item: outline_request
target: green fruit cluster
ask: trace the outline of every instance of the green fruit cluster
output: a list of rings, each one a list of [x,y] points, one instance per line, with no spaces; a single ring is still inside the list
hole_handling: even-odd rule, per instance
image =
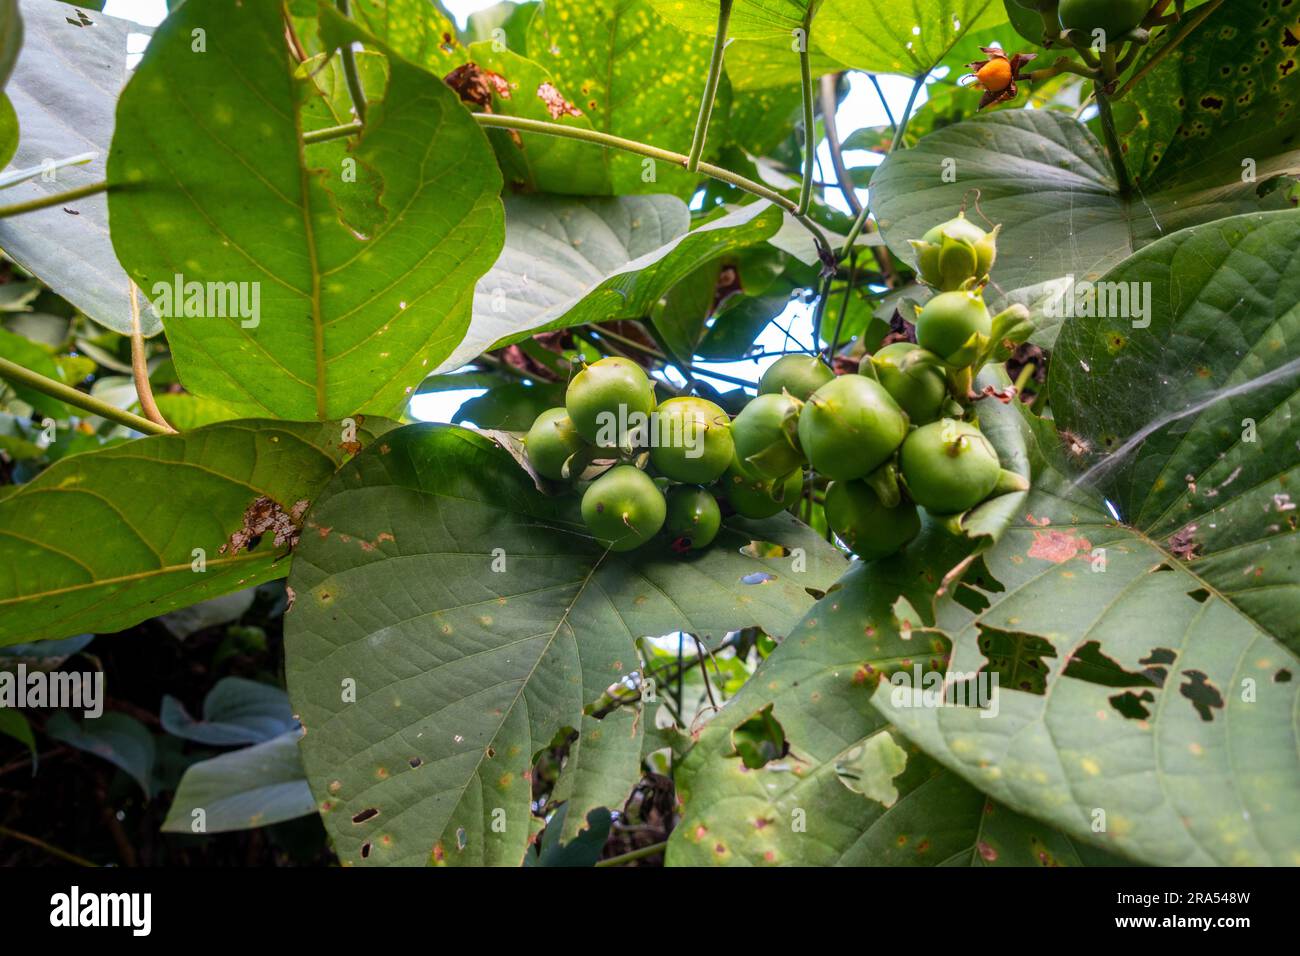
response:
[[[941,289],[916,315],[916,343],[895,342],[864,358],[857,374],[836,375],[818,356],[785,355],[767,369],[752,400],[733,419],[716,403],[689,395],[656,402],[653,384],[639,365],[622,357],[605,358],[585,367],[569,382],[564,405],[539,414],[524,440],[527,458],[539,476],[573,483],[582,491],[581,516],[595,539],[615,552],[636,549],[663,532],[678,552],[708,548],[719,532],[724,507],[744,517],[762,520],[789,509],[820,484],[804,472],[828,480],[823,501],[827,524],[852,551],[868,561],[894,554],[920,533],[922,509],[940,520],[961,515],[993,496],[1027,487],[1024,479],[1003,469],[996,452],[970,415],[973,375],[1002,349],[1027,335],[1027,317],[1018,306],[991,317],[980,290],[996,257],[997,228],[986,234],[960,216],[930,232],[917,247]]]

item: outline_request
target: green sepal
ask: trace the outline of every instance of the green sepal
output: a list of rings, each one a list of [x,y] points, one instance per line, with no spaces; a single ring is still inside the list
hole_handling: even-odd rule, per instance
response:
[[[901,502],[901,493],[898,470],[896,465],[893,461],[889,461],[872,472],[863,479],[886,507],[891,508],[897,507]]]

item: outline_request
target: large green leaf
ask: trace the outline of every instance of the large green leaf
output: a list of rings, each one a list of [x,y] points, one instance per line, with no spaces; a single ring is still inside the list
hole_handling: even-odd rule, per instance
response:
[[[434,0],[351,0],[350,13],[362,27],[404,59],[421,66],[438,76],[442,76],[467,59],[467,52],[458,37],[455,25]]]
[[[920,238],[932,227],[953,217],[960,208],[968,205],[972,219],[1003,224],[993,280],[1004,292],[1072,275],[1079,279],[1095,279],[1159,236],[1191,225],[1283,202],[1280,195],[1261,200],[1252,184],[1242,183],[1239,171],[1226,181],[1166,180],[1160,192],[1148,190],[1121,197],[1104,149],[1087,128],[1067,115],[1045,110],[1005,110],[944,128],[920,140],[914,148],[895,152],[879,167],[872,179],[872,205],[890,249],[910,262],[916,259],[906,240]]]
[[[92,28],[70,23],[67,10],[46,0],[21,0],[26,41],[6,90],[18,114],[21,136],[14,158],[15,167],[28,168],[88,153],[95,154],[91,162],[59,169],[51,180],[38,176],[4,191],[5,203],[23,202],[95,183],[105,178],[105,161],[114,126],[114,107],[126,77],[127,33],[148,32],[145,28],[101,14],[94,14]],[[109,234],[107,201],[101,194],[67,204],[77,215],[71,215],[60,206],[0,220],[0,249],[97,322],[124,334],[132,331],[128,280],[116,257]],[[145,334],[155,334],[162,326],[146,302],[140,321]]]
[[[1180,233],[1152,245],[1106,277],[1108,281],[1152,283],[1152,326],[1139,331],[1113,319],[1072,319],[1060,333],[1049,385],[1065,442],[1045,423],[1038,426],[1035,492],[996,548],[983,557],[989,574],[977,593],[987,606],[976,615],[950,602],[939,618],[953,645],[953,671],[1007,671],[985,654],[996,643],[1038,663],[1036,680],[1002,688],[995,718],[966,707],[898,709],[882,694],[876,705],[924,750],[996,799],[1083,838],[1153,864],[1300,864],[1300,823],[1292,810],[1300,796],[1300,684],[1300,557],[1292,498],[1300,455],[1294,431],[1300,336],[1300,213],[1273,213],[1227,220]],[[1094,461],[1085,449],[1110,450],[1085,476],[1063,459],[1062,444]]]
[[[161,828],[164,832],[196,833],[216,833],[260,827],[312,814],[316,808],[304,774],[298,748],[299,731],[293,730],[268,740],[195,763],[186,769]]]
[[[221,0],[192,0],[166,20],[122,97],[109,169],[114,246],[129,272],[151,297],[178,274],[187,282],[241,284],[248,294],[260,290],[260,321],[246,328],[240,316],[164,316],[177,369],[189,392],[230,402],[244,413],[289,418],[340,418],[373,409],[389,414],[460,339],[468,324],[473,284],[492,262],[502,242],[501,178],[486,137],[441,80],[397,56],[324,7],[321,27],[331,47],[362,40],[389,57],[389,83],[384,101],[373,102],[352,158],[380,177],[386,220],[363,234],[343,219],[333,193],[350,189],[344,169],[318,168],[299,136],[305,102],[318,94],[297,73],[285,47],[280,5]],[[201,56],[190,52],[193,29],[206,29],[207,49]]]
[[[688,232],[691,217],[685,203],[673,196],[659,195],[582,199],[551,197],[513,197],[507,200],[507,238],[501,256],[476,288],[473,321],[462,342],[436,371],[456,369],[492,345],[521,340],[536,331],[622,317],[644,317],[663,294],[709,259],[762,241],[775,234],[782,224],[782,211],[765,202],[751,204]]]
[[[731,630],[754,624],[773,634],[786,634],[813,600],[808,589],[828,588],[845,566],[841,554],[787,513],[761,523],[729,518],[710,550],[677,556],[663,538],[629,554],[607,554],[588,535],[577,514],[577,496],[545,497],[509,456],[484,437],[455,427],[415,425],[393,432],[344,468],[311,511],[290,579],[298,600],[286,618],[287,678],[291,700],[306,729],[302,747],[309,778],[339,856],[346,864],[521,863],[529,836],[530,771],[533,755],[565,727],[582,729],[582,710],[639,667],[635,638],[685,630],[715,643]],[[775,541],[792,552],[784,557],[751,557],[750,540]]]
[[[196,601],[283,576],[287,571],[284,555],[307,505],[347,455],[343,442],[353,440],[341,425],[247,421],[214,425],[190,433],[145,438],[62,459],[0,500],[0,645],[92,631],[111,632]],[[203,556],[205,571],[196,570],[197,556]]]
[[[978,792],[897,736],[870,704],[873,689],[896,671],[939,668],[948,650],[943,638],[922,631],[922,620],[932,620],[936,589],[975,548],[986,546],[992,538],[959,539],[928,521],[924,533],[898,556],[854,567],[821,599],[707,727],[683,763],[678,782],[686,813],[671,837],[668,860],[673,864],[827,865],[832,864],[911,865],[1076,862],[1079,852],[1062,835],[989,803]],[[735,753],[735,729],[767,706],[782,727],[790,752],[758,769],[746,769]],[[1014,412],[998,405],[984,413],[983,425],[1007,466],[1028,474],[1022,429]],[[995,536],[1025,496],[1018,493],[1000,501],[984,530]]]
[[[734,39],[758,39],[772,37],[791,37],[793,30],[801,29],[811,0],[734,0],[727,28],[727,36]],[[718,0],[650,0],[651,4],[664,19],[683,30],[713,37],[716,32],[719,9]]]
[[[1008,16],[1001,0],[913,0],[907,3],[890,0],[826,0],[813,23],[812,35],[815,41],[826,53],[852,68],[879,73],[892,73],[920,76],[932,71],[967,34],[1006,22]]]
[[[712,44],[708,37],[683,32],[661,18],[646,0],[544,0],[529,24],[528,56],[554,77],[560,89],[585,112],[596,130],[684,153],[690,144]],[[668,192],[687,198],[693,190],[697,178],[674,166],[616,150],[593,148],[588,162],[603,166],[615,194]]]

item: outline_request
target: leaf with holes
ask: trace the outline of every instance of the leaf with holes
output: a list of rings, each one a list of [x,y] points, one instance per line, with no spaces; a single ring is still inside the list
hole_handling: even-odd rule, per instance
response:
[[[536,491],[529,476],[486,438],[455,427],[418,425],[396,430],[344,468],[311,511],[290,579],[298,600],[286,618],[287,676],[291,700],[307,730],[302,745],[309,778],[340,858],[347,864],[520,864],[528,838],[532,756],[564,727],[580,727],[583,709],[639,667],[636,638],[686,630],[716,644],[728,631],[754,624],[773,634],[786,634],[813,600],[808,590],[828,588],[845,567],[841,554],[788,514],[760,522],[728,518],[711,549],[681,557],[663,537],[632,554],[606,554],[585,532],[574,497],[549,498]],[[752,557],[741,549],[754,539],[779,543],[773,557]]]
[[[622,317],[646,316],[661,296],[706,261],[769,239],[783,223],[780,210],[765,202],[753,203],[691,230],[687,204],[671,195],[579,199],[518,196],[507,200],[506,248],[476,289],[473,320],[464,340],[436,371],[449,371],[460,367],[484,350],[528,338],[532,333]]]
[[[565,802],[567,810],[560,837],[565,842],[572,841],[587,824],[587,817],[592,810],[602,807],[612,810],[620,810],[642,775],[641,758],[647,716],[639,708],[623,705],[600,719],[584,714],[576,738],[570,746],[567,757],[556,783],[553,799]]]
[[[348,454],[342,425],[246,421],[217,424],[185,434],[143,438],[62,459],[0,500],[0,645],[93,631],[112,632],[197,601],[286,575],[285,555],[309,502]],[[372,430],[358,429],[362,440],[383,429],[380,422]]]
[[[999,807],[990,819],[984,797],[901,738],[871,706],[872,690],[898,672],[940,668],[949,648],[943,637],[926,632],[922,621],[932,621],[936,590],[950,590],[978,551],[992,543],[1026,495],[1019,493],[993,500],[981,516],[979,539],[957,538],[931,522],[898,556],[866,564],[857,563],[812,609],[706,728],[684,761],[678,781],[686,811],[670,838],[669,864],[861,865],[1022,862],[1036,845],[1054,858],[1073,859],[1078,853],[1064,837]],[[1023,426],[1014,410],[993,402],[982,414],[982,426],[1007,467],[1028,474]],[[789,751],[752,770],[743,766],[737,730],[769,707]]]
[[[915,743],[998,801],[1121,854],[1155,864],[1300,864],[1300,823],[1290,809],[1299,798],[1300,556],[1292,489],[1300,459],[1293,426],[1300,361],[1300,212],[1238,217],[1181,232],[1151,246],[1105,277],[1109,283],[1150,283],[1152,325],[1139,329],[1118,318],[1069,320],[1060,334],[1049,382],[1060,435],[1045,422],[1037,426],[1035,491],[997,547],[983,557],[990,576],[979,585],[979,613],[951,605],[940,622],[953,643],[953,672],[1011,674],[1000,654],[986,656],[985,648],[1018,646],[1043,680],[1003,680],[995,717],[968,707],[899,709],[878,694],[877,706]]]
[[[1300,52],[1300,12],[1291,0],[1258,0],[1246,14],[1235,4],[1223,3],[1175,50],[1159,62],[1126,97],[1115,104],[1115,120],[1134,179],[1144,191],[1160,191],[1171,183],[1191,180],[1210,188],[1242,182],[1264,192],[1278,175],[1300,176]],[[1139,71],[1161,54],[1165,44],[1156,42],[1134,66]]]
[[[330,419],[368,411],[390,413],[459,342],[468,326],[473,285],[497,255],[503,235],[499,174],[487,139],[446,85],[322,6],[321,26],[331,48],[359,41],[387,56],[390,76],[383,99],[370,103],[367,125],[348,158],[379,176],[386,221],[363,235],[344,219],[333,193],[349,189],[348,167],[321,168],[301,139],[304,105],[320,94],[298,74],[286,49],[279,4],[201,0],[182,5],[164,22],[121,99],[109,168],[114,247],[133,278],[165,313],[168,338],[182,383],[195,395],[224,400],[246,415]],[[191,30],[212,25],[204,54],[191,53]]]

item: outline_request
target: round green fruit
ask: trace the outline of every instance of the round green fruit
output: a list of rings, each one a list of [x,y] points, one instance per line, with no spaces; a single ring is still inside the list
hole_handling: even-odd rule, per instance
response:
[[[704,488],[690,485],[678,485],[670,489],[667,496],[667,514],[665,529],[673,543],[674,550],[704,549],[714,540],[720,528],[721,513],[715,497]]]
[[[929,300],[918,315],[915,324],[917,343],[923,348],[939,356],[946,364],[959,368],[971,365],[977,356],[978,346],[970,340],[978,334],[986,339],[992,334],[992,319],[981,295],[974,292],[943,292]]]
[[[581,504],[581,513],[588,528],[601,543],[617,553],[637,548],[656,534],[663,525],[666,517],[666,502],[663,494],[648,475],[631,465],[620,465],[609,470],[594,481],[584,493]]]
[[[1111,42],[1138,27],[1152,5],[1151,0],[1061,0],[1059,7],[1059,17],[1062,27],[1067,30],[1077,30],[1090,34],[1100,29]]]
[[[836,480],[849,480],[864,477],[885,462],[902,443],[907,433],[908,423],[905,413],[879,382],[858,374],[841,375],[817,391],[804,406],[798,425],[799,440],[811,466],[819,473]]]
[[[759,394],[781,394],[783,390],[803,402],[819,388],[833,379],[835,375],[831,368],[814,355],[787,355],[780,358],[765,371],[759,382]]]
[[[761,478],[774,479],[787,475],[794,469],[802,467],[805,457],[798,446],[797,430],[802,402],[784,394],[762,394],[750,401],[731,424],[736,455],[752,473]]]
[[[871,488],[862,481],[834,482],[827,487],[824,506],[828,524],[840,539],[863,560],[872,560],[893,554],[918,535],[921,526],[916,506],[905,501],[892,508],[886,507]]]
[[[870,364],[872,373],[907,414],[911,423],[918,425],[929,423],[939,418],[947,399],[947,382],[944,373],[936,366],[937,358],[914,344],[907,342],[896,342],[884,347],[868,358],[863,358],[863,365]]]
[[[900,460],[903,479],[911,499],[935,515],[947,515],[965,512],[986,499],[999,484],[1001,469],[997,453],[979,429],[971,424],[950,419],[943,419],[914,430],[903,444]]]
[[[647,425],[656,403],[652,384],[640,366],[624,357],[607,357],[589,365],[575,375],[568,385],[565,398],[566,409],[578,433],[586,440],[604,448],[623,447],[638,436],[643,425]]]
[[[734,448],[730,419],[726,412],[713,402],[693,397],[676,397],[661,403],[655,411],[655,421],[651,431],[650,460],[657,471],[674,481],[696,484],[706,484],[714,481],[723,474],[732,460]]]
[[[585,443],[574,427],[565,407],[555,407],[544,411],[536,418],[525,438],[525,448],[528,459],[535,470],[544,477],[555,480],[564,480],[563,467],[565,462],[574,454],[585,447]]]
[[[801,469],[792,470],[789,475],[777,480],[764,479],[756,475],[738,460],[733,460],[721,483],[732,508],[743,517],[758,519],[770,517],[790,508],[799,500],[803,489],[803,473]]]

